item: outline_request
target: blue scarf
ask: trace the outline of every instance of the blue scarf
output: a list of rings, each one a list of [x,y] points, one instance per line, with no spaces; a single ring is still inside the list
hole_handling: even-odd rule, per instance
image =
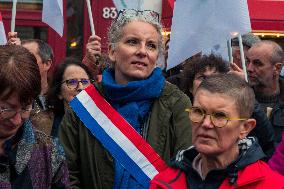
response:
[[[136,81],[132,81],[125,85],[117,84],[114,78],[114,72],[112,69],[108,69],[103,72],[103,76],[102,83],[104,95],[110,103],[120,114],[123,117],[129,122],[138,133],[140,133],[145,119],[148,115],[151,107],[154,100],[159,97],[164,87],[165,83],[165,79],[160,68],[155,68],[152,73],[147,79],[143,80]],[[119,162],[115,161],[115,174],[114,189],[123,189],[132,188],[134,189],[142,187],[123,167]]]

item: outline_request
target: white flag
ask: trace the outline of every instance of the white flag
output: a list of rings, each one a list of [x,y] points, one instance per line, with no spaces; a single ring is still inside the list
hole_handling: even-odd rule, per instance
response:
[[[158,13],[160,14],[158,15],[161,15],[161,14],[162,10],[162,0],[144,0],[143,7],[142,6],[143,10],[152,10]],[[160,18],[161,20],[161,17],[162,16],[160,16]]]
[[[214,52],[221,55],[223,58],[228,59],[227,52],[227,40],[230,39],[232,33],[237,32],[242,34],[250,32],[251,28],[247,2],[247,0],[193,0],[178,0],[175,4],[172,24],[171,37],[169,48],[168,69],[172,68],[198,52],[209,53]]]
[[[42,21],[47,24],[52,28],[62,37],[63,35],[64,22],[63,19],[63,0],[43,0],[42,20]]]
[[[0,13],[0,45],[5,45],[7,42],[5,31],[2,19],[1,11]]]
[[[162,0],[113,0],[113,2],[116,7],[118,11],[123,9],[127,9],[144,10],[152,10],[160,14],[161,14],[162,4]]]
[[[142,4],[141,6],[142,1],[140,0],[113,0],[113,2],[118,11],[124,9],[134,9],[138,10],[139,9],[140,11]]]

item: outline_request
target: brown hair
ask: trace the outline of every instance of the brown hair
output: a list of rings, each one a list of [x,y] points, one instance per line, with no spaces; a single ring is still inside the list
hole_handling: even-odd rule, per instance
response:
[[[61,87],[63,80],[63,76],[65,72],[68,67],[74,65],[80,67],[85,71],[89,78],[87,79],[92,79],[92,74],[89,69],[86,65],[81,63],[81,61],[75,58],[70,57],[66,57],[68,58],[63,59],[61,63],[56,67],[54,72],[51,84],[49,87],[48,96],[47,94],[48,104],[52,106],[53,106],[53,112],[56,114],[63,114],[65,113],[63,100],[59,99],[59,97],[58,97],[61,92]]]
[[[11,94],[15,92],[18,94],[20,103],[24,105],[30,104],[40,93],[41,89],[41,78],[38,66],[35,57],[28,50],[21,46],[13,45],[5,45],[0,47],[0,99],[4,100],[8,99]]]
[[[198,74],[202,74],[207,71],[206,70],[207,68],[212,69],[213,69],[218,73],[227,73],[230,71],[229,64],[226,60],[222,59],[222,57],[218,55],[212,54],[208,55],[205,55],[191,59],[186,60],[186,61],[183,72],[182,73],[182,80],[184,84],[184,89],[187,94],[191,89],[192,89],[194,80],[196,75]]]

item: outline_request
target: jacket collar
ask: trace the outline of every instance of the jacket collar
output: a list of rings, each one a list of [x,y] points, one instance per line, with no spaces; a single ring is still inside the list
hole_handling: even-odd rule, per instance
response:
[[[239,154],[238,158],[229,165],[228,165],[226,169],[227,175],[229,179],[230,184],[236,184],[240,185],[252,181],[261,179],[263,176],[261,172],[260,170],[257,174],[254,173],[244,177],[238,177],[238,171],[242,170],[251,169],[247,167],[247,166],[260,160],[266,157],[260,146],[258,143],[257,139],[253,137],[248,137],[238,142],[239,143],[240,155]],[[173,166],[181,169],[186,172],[193,169],[192,168],[192,163],[194,159],[198,154],[198,153],[194,146],[192,146],[185,150],[179,151],[175,158],[172,162]]]

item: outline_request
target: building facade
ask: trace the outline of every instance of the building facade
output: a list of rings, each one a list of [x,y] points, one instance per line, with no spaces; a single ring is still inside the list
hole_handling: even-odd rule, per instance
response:
[[[84,48],[91,33],[86,4],[84,0],[63,0],[64,18],[64,34],[61,38],[56,32],[41,21],[42,0],[22,0],[17,3],[16,30],[21,39],[34,38],[39,38],[49,43],[55,51],[55,60],[56,64],[60,62],[60,60],[66,56],[75,56],[79,58],[82,58],[85,49]],[[251,22],[253,32],[262,38],[275,40],[284,48],[284,1],[264,0],[262,1],[248,0],[249,12],[250,12]],[[118,13],[112,1],[113,0],[91,0],[94,22],[96,34],[102,38],[103,51],[107,52],[107,31],[113,19],[115,19]],[[164,27],[165,35],[170,34],[171,20],[173,13],[173,8],[171,5],[170,0],[160,0],[162,3],[161,20]],[[11,0],[0,0],[0,8],[6,33],[10,30],[11,15],[12,5]]]

